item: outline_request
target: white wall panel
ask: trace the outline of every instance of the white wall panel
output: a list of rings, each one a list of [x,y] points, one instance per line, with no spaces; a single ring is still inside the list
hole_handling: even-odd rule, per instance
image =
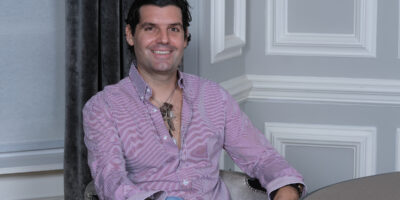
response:
[[[265,132],[266,136],[274,147],[284,156],[286,156],[285,150],[288,146],[307,147],[312,146],[319,147],[351,149],[354,151],[354,178],[376,174],[376,128],[372,127],[341,126],[333,125],[296,124],[280,123],[271,123],[267,122],[265,125]]]
[[[288,32],[288,0],[267,0],[266,19],[266,55],[300,55],[323,56],[376,57],[376,43],[377,21],[377,0],[354,0],[355,9],[354,10],[354,19],[349,19],[354,21],[354,31],[352,34],[324,33],[315,33],[311,32],[305,33]],[[340,10],[336,13],[340,14]]]
[[[241,55],[242,53],[242,48],[246,42],[246,0],[234,0],[234,5],[233,34],[226,35],[225,26],[226,19],[225,18],[225,0],[212,0],[211,3],[211,54],[211,63],[214,63]]]

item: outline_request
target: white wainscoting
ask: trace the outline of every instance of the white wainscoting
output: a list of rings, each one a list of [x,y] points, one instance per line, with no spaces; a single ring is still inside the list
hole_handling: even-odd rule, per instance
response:
[[[355,9],[354,10],[354,31],[352,34],[306,33],[290,33],[288,30],[288,0],[266,0],[266,35],[266,55],[274,54],[277,55],[299,55],[322,56],[371,57],[376,57],[377,15],[377,0],[354,0]]]
[[[265,132],[266,136],[270,141],[273,146],[277,149],[279,153],[285,157],[285,151],[286,147],[291,146],[319,147],[352,149],[354,152],[354,178],[356,178],[376,174],[376,128],[372,127],[343,126],[331,125],[299,124],[277,123],[271,123],[267,122],[265,125]]]
[[[314,102],[337,103],[366,104],[379,105],[400,105],[400,80],[374,79],[344,78],[322,77],[288,76],[247,75],[245,75],[221,83],[221,86],[228,90],[238,101],[249,100],[268,100],[291,101]],[[248,94],[247,98],[244,96]]]
[[[233,34],[229,35],[226,35],[225,26],[225,0],[211,0],[211,43],[210,47],[211,53],[211,63],[214,63],[241,55],[242,53],[242,48],[246,42],[246,0],[234,0],[234,21]]]
[[[2,195],[0,199],[10,199],[21,200],[25,199],[48,200],[60,200],[64,199],[63,178],[63,162],[64,148],[55,146],[59,146],[58,141],[49,141],[45,142],[31,142],[18,145],[17,143],[14,148],[8,147],[2,150],[17,150],[13,152],[0,152],[0,194]],[[37,148],[39,150],[29,150],[29,149]]]
[[[59,148],[57,149],[35,150],[30,151],[18,152],[0,153],[0,175],[9,174],[24,173],[45,171],[56,170],[63,170],[63,156],[64,148]]]
[[[44,172],[24,173],[14,174],[0,175],[0,189],[1,199],[10,200],[33,200],[31,199],[40,200],[60,200],[64,199],[63,180],[63,171],[48,171]]]

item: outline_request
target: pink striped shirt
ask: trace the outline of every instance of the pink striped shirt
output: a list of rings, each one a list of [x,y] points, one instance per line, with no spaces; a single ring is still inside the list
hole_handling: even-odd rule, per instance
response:
[[[183,97],[181,123],[181,149],[174,143],[168,132],[158,108],[151,104],[149,99],[152,95],[152,91],[139,74],[133,65],[128,77],[114,85],[108,86],[89,100],[83,109],[85,137],[85,141],[88,151],[88,161],[98,194],[101,199],[111,199],[116,200],[129,199],[142,200],[154,194],[158,194],[158,199],[163,199],[167,196],[176,196],[188,200],[226,200],[230,199],[229,192],[219,176],[219,160],[222,149],[226,150],[233,160],[244,172],[253,177],[257,177],[265,188],[270,192],[290,183],[303,183],[302,176],[285,161],[269,143],[260,131],[255,128],[246,115],[242,112],[234,99],[216,83],[191,75],[180,72],[179,87],[183,89]]]

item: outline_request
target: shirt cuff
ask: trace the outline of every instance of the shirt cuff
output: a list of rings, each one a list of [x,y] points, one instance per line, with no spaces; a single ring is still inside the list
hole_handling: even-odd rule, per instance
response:
[[[307,189],[307,187],[303,181],[303,180],[297,177],[289,176],[284,176],[286,177],[281,177],[274,180],[269,183],[266,188],[268,193],[268,197],[270,198],[271,193],[276,190],[282,187],[287,185],[292,184],[298,183],[304,185],[303,191],[302,193],[302,197],[304,197],[306,193]]]

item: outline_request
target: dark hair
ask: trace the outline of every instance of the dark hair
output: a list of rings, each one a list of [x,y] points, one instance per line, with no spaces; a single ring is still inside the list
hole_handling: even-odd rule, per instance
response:
[[[160,7],[171,5],[177,6],[181,11],[183,27],[184,31],[185,39],[189,42],[191,38],[190,34],[188,34],[188,28],[192,19],[190,11],[190,6],[187,0],[134,0],[129,10],[128,15],[125,21],[130,26],[132,34],[134,34],[136,27],[140,20],[140,8],[145,5],[154,5]],[[134,54],[133,48],[130,47],[130,49]]]

